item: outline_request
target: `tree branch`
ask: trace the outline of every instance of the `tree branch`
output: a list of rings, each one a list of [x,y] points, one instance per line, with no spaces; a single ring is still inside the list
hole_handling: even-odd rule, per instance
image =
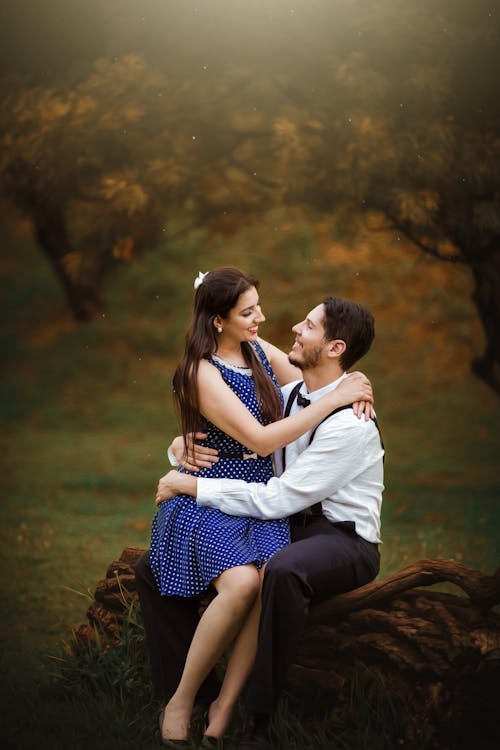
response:
[[[370,607],[377,603],[387,600],[409,589],[419,586],[428,586],[443,582],[450,582],[460,587],[469,597],[472,603],[482,610],[486,610],[500,603],[500,569],[491,577],[453,560],[424,559],[405,568],[386,579],[378,580],[352,591],[334,597],[314,607],[309,618],[311,624],[341,619],[351,612]]]
[[[394,226],[405,234],[409,240],[427,254],[439,260],[452,263],[463,262],[463,259],[459,251],[456,255],[447,255],[443,254],[435,247],[429,245],[422,240],[413,232],[410,223],[399,219],[383,206],[380,210],[387,216]]]

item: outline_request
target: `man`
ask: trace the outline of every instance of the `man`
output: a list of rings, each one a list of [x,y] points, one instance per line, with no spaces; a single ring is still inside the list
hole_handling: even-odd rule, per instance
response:
[[[383,449],[375,421],[358,419],[349,407],[331,415],[314,430],[288,446],[282,456],[276,456],[278,473],[284,457],[286,470],[264,485],[236,480],[208,479],[172,472],[160,480],[157,500],[168,497],[170,489],[197,497],[198,504],[216,507],[228,514],[264,518],[290,517],[292,544],[276,553],[268,562],[262,592],[262,608],[257,655],[247,694],[247,707],[251,715],[250,730],[240,743],[240,750],[265,750],[271,747],[267,735],[269,720],[276,705],[304,629],[310,605],[336,594],[356,588],[372,580],[379,571],[380,512],[383,483]],[[337,386],[346,375],[346,371],[369,350],[374,336],[374,319],[364,307],[348,300],[329,296],[292,329],[297,336],[288,359],[302,370],[304,381],[298,390],[292,383],[283,389],[288,411],[293,413]],[[175,670],[179,667],[195,626],[169,636],[177,639]],[[138,564],[138,588],[143,606],[145,560]],[[214,686],[206,683],[203,690],[208,691]],[[161,649],[152,647],[152,657]]]

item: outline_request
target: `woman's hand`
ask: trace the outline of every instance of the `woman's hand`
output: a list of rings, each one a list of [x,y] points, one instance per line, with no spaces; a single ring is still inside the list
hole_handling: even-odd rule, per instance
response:
[[[364,416],[366,421],[376,418],[376,414],[374,409],[373,404],[367,401],[358,401],[353,403],[353,411],[356,416],[360,419]]]
[[[178,494],[176,487],[176,480],[179,476],[179,473],[175,470],[171,470],[158,481],[157,491],[155,501],[157,507],[166,500],[172,499],[174,497]]]
[[[201,432],[187,434],[187,440],[186,444],[181,436],[177,436],[172,442],[169,449],[174,455],[179,465],[185,469],[192,472],[197,472],[202,468],[209,468],[218,461],[218,451],[211,448],[202,446],[195,442],[197,440],[205,440],[208,434]]]
[[[361,372],[354,372],[347,376],[331,394],[336,394],[337,399],[340,398],[339,406],[344,406],[353,403],[353,410],[356,416],[360,419],[364,414],[366,421],[376,415],[373,408],[373,393],[370,380]]]

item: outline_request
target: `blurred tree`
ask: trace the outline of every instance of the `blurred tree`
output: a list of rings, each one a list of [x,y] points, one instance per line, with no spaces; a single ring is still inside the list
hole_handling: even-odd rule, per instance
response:
[[[459,128],[451,117],[449,122],[428,122],[420,131],[415,127],[411,133],[402,134],[386,133],[398,155],[397,160],[384,159],[385,149],[376,150],[377,158],[372,158],[370,168],[363,170],[355,192],[367,205],[381,210],[397,230],[403,233],[425,252],[440,260],[465,263],[471,270],[475,285],[473,298],[486,336],[486,347],[483,355],[472,362],[474,371],[500,393],[500,136],[492,131],[483,132]]]
[[[129,260],[134,254],[155,244],[166,230],[167,221],[179,213],[193,215],[200,224],[217,215],[224,216],[232,211],[257,212],[279,187],[270,164],[276,145],[261,142],[273,137],[270,118],[241,103],[242,90],[252,87],[252,75],[242,79],[234,72],[221,76],[210,93],[202,79],[176,80],[148,66],[143,57],[131,53],[122,58],[97,60],[88,76],[74,84],[19,86],[11,79],[3,79],[4,103],[0,117],[0,188],[3,198],[16,206],[31,220],[37,242],[51,263],[64,288],[70,308],[77,319],[90,319],[102,305],[100,290],[103,277],[116,262]]]
[[[329,212],[344,208],[345,213],[375,209],[386,216],[396,231],[405,233],[419,248],[439,259],[468,264],[475,282],[475,301],[486,335],[486,351],[473,367],[480,376],[500,391],[500,198],[499,194],[500,98],[498,71],[498,26],[487,0],[473,3],[437,0],[401,4],[401,0],[340,0],[335,3],[297,3],[293,11],[284,2],[252,9],[245,4],[228,16],[231,3],[208,4],[188,13],[182,3],[174,3],[153,33],[155,3],[146,4],[147,35],[135,3],[104,2],[101,18],[111,13],[114,49],[118,49],[117,28],[123,45],[148,36],[154,40],[154,58],[133,54],[97,60],[90,71],[86,63],[63,83],[27,85],[5,80],[0,126],[0,182],[3,194],[31,218],[36,236],[62,282],[75,316],[84,320],[101,306],[100,286],[103,275],[118,261],[124,261],[168,234],[166,228],[178,214],[211,228],[228,232],[279,203],[304,203]],[[170,29],[168,18],[178,33],[163,38]]]
[[[500,393],[500,79],[498,75],[498,24],[494,24],[488,3],[480,2],[472,7],[442,1],[430,10],[420,4],[406,5],[404,14],[398,12],[399,3],[369,4],[353,23],[359,35],[370,35],[369,42],[345,54],[329,54],[330,67],[316,87],[315,107],[305,85],[296,80],[287,83],[287,91],[295,109],[283,130],[289,144],[296,143],[288,200],[307,200],[323,210],[331,210],[344,201],[352,211],[376,210],[383,213],[398,233],[403,233],[425,252],[440,260],[465,263],[470,269],[475,283],[474,301],[487,338],[484,354],[473,362],[473,370]],[[408,27],[418,36],[416,43],[408,33]]]
[[[0,178],[3,195],[31,219],[37,241],[51,263],[65,290],[70,307],[77,319],[88,319],[101,307],[100,285],[103,275],[116,260],[128,260],[135,248],[151,243],[160,226],[161,202],[179,184],[183,158],[186,165],[185,144],[170,138],[167,122],[154,118],[158,113],[156,102],[166,88],[165,81],[149,71],[140,57],[130,54],[121,60],[98,60],[88,78],[73,86],[58,87],[44,86],[14,88],[10,83],[0,118],[2,135],[0,161]],[[143,123],[146,111],[150,119]]]

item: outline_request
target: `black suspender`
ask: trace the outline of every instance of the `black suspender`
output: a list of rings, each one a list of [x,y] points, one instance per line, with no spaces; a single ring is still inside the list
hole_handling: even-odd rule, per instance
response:
[[[290,393],[285,407],[284,414],[285,419],[290,413],[292,404],[296,398],[299,391],[304,381],[299,381],[294,387]]]
[[[301,381],[296,384],[290,393],[284,411],[284,418],[286,418],[290,413],[292,405],[296,399],[296,398],[304,381]],[[332,416],[344,410],[352,408],[352,404],[348,405],[345,405],[334,410],[321,420],[311,433],[309,440],[309,445],[311,444],[318,428],[321,424]],[[376,418],[372,419],[379,433],[382,449],[385,450],[380,428]],[[282,450],[283,471],[286,467],[286,446],[284,446]]]
[[[302,523],[306,523],[307,517],[315,517],[322,516],[322,502],[317,502],[312,506],[298,513],[293,517],[302,518]],[[284,417],[289,416],[292,405],[296,399],[303,382],[303,380],[294,386],[288,398],[284,412]],[[313,430],[309,439],[310,446],[318,428],[322,423],[334,415],[344,410],[352,408],[352,404],[338,407],[319,422]],[[373,421],[378,430],[382,449],[384,449],[384,445],[380,429],[377,421],[374,417]],[[286,446],[284,446],[282,451],[283,471],[286,467]]]
[[[296,384],[290,393],[286,404],[283,416],[285,418],[289,416],[292,405],[295,400],[303,382],[301,381]],[[286,446],[283,446],[282,451],[282,455],[283,471],[286,466]]]

